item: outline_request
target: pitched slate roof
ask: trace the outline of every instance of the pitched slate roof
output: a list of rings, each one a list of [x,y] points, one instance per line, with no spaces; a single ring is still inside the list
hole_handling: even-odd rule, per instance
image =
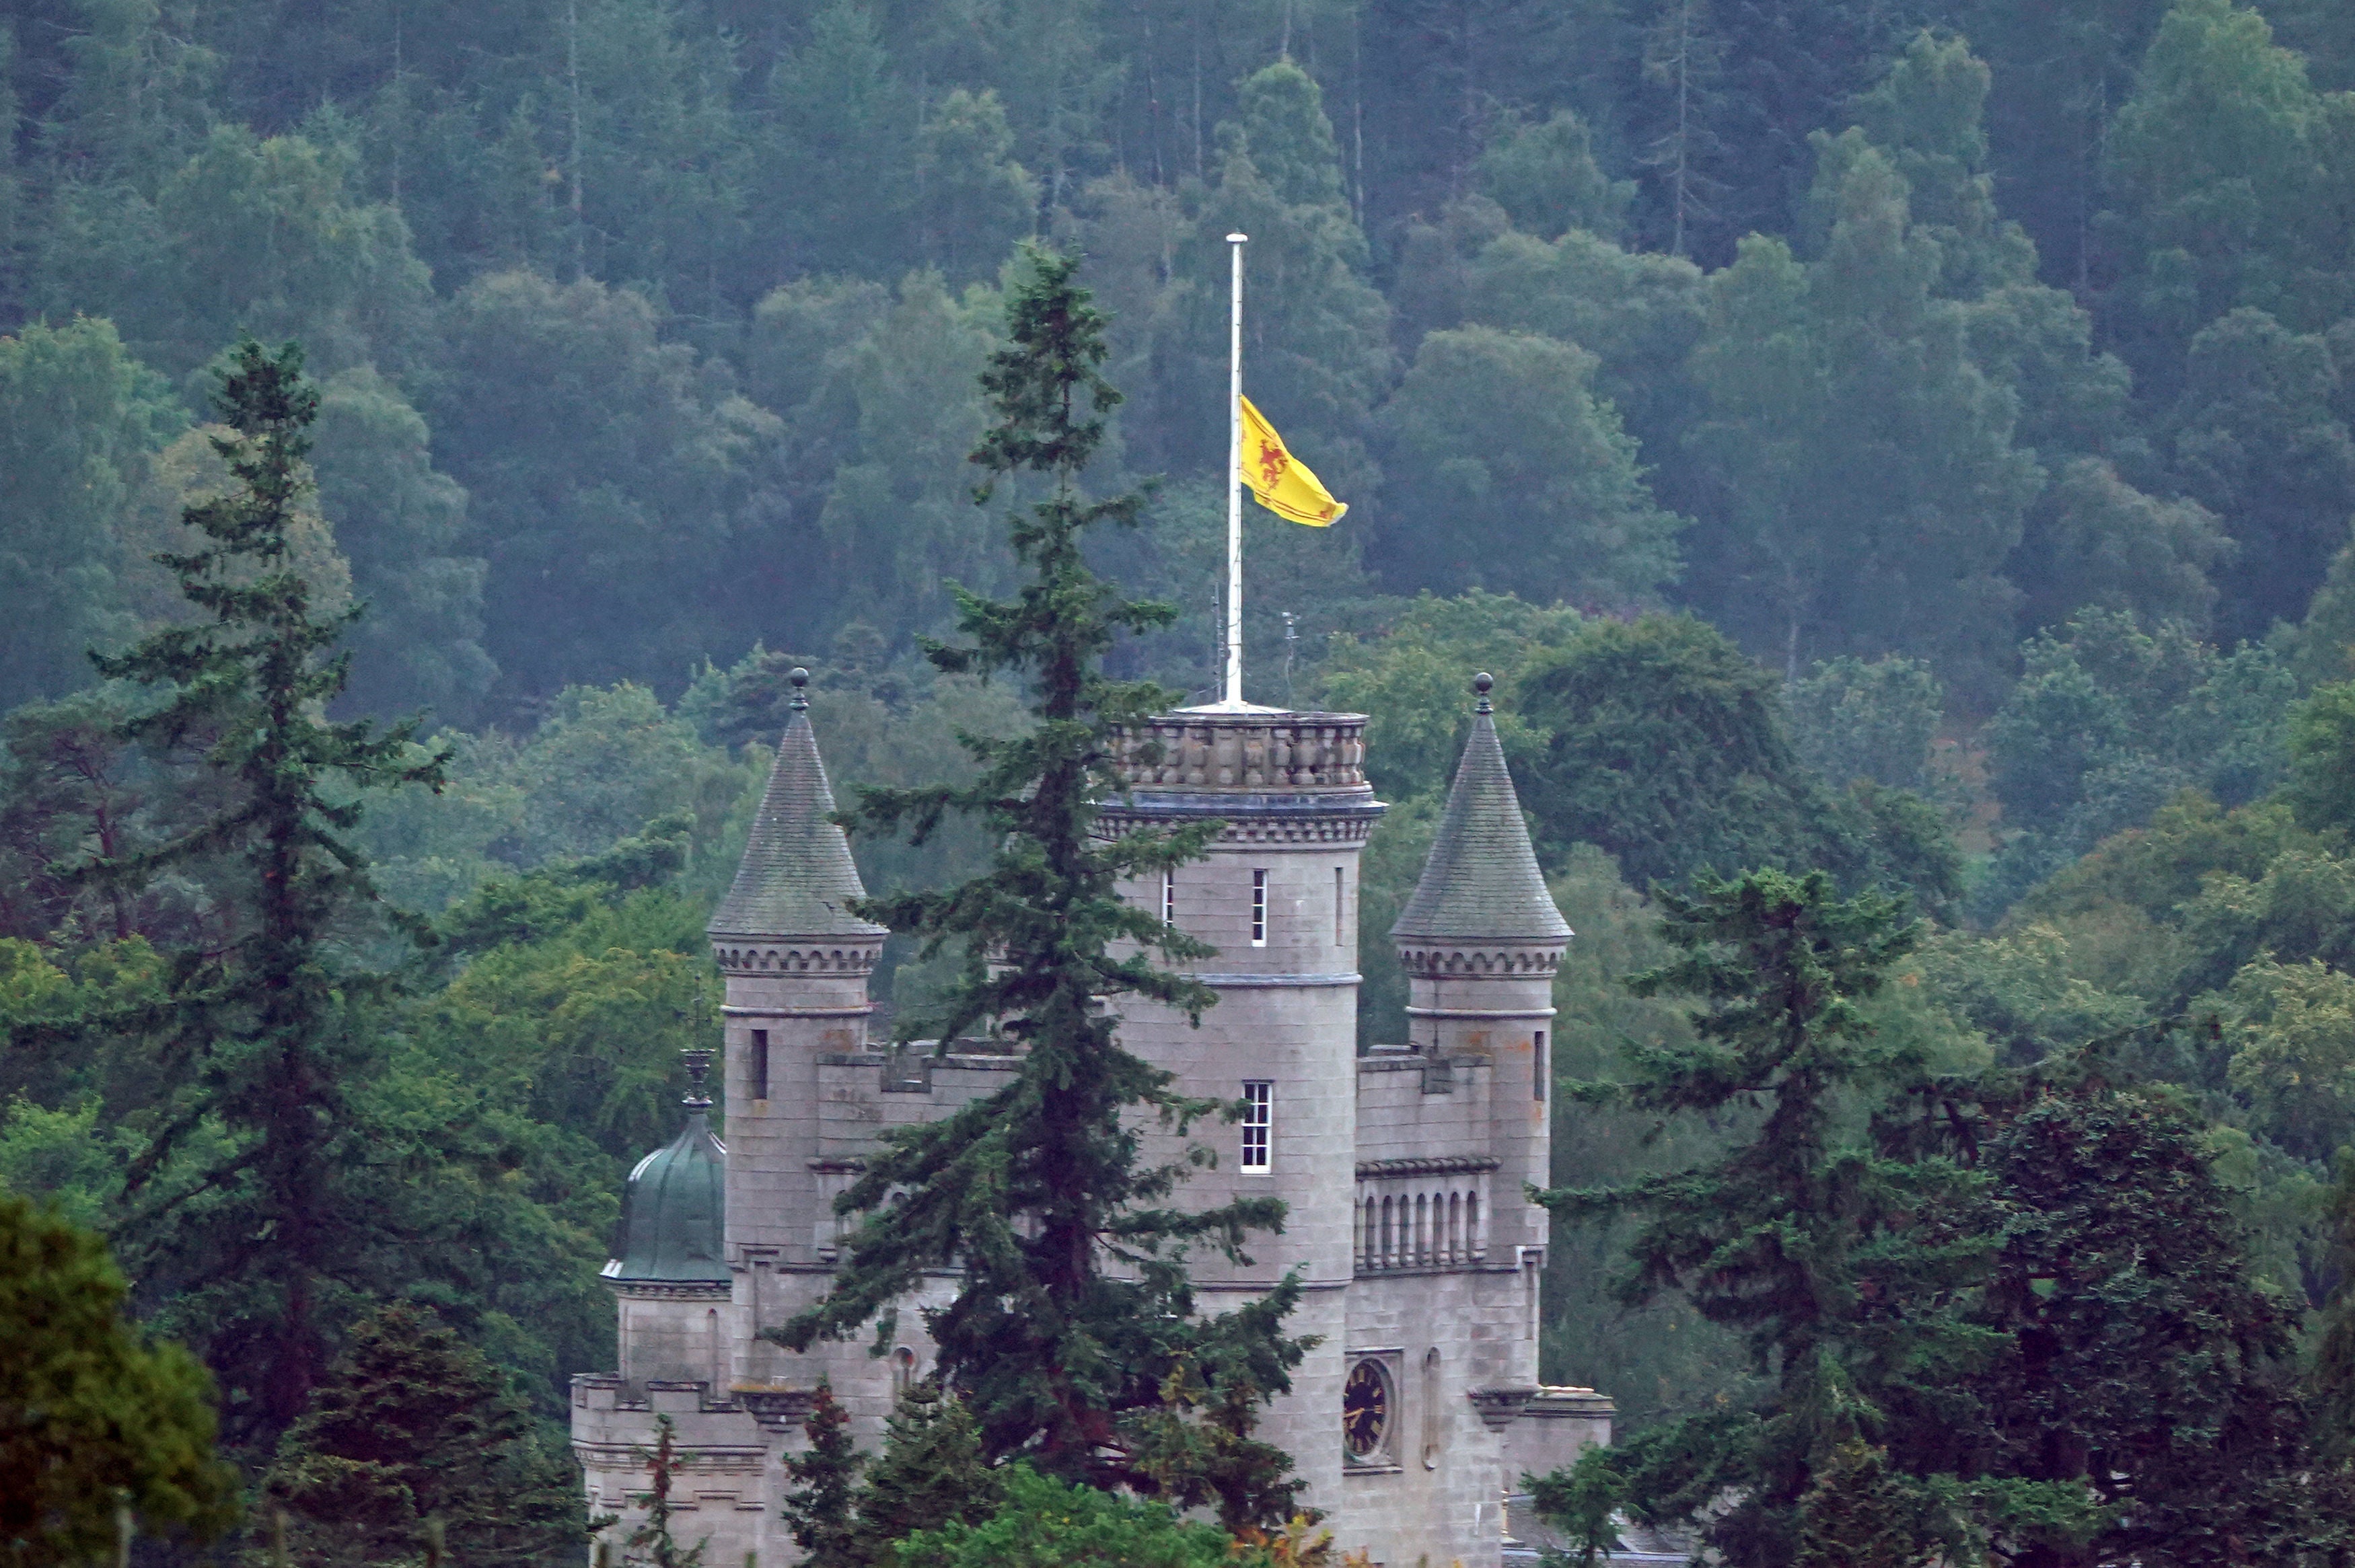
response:
[[[712,936],[762,937],[880,936],[885,928],[854,917],[846,901],[865,895],[844,831],[829,820],[836,805],[806,712],[806,700],[796,694],[768,784],[732,885],[706,928]],[[796,687],[806,682],[806,672],[795,670]]]
[[[1399,940],[1564,940],[1572,934],[1547,890],[1497,737],[1488,699],[1490,678],[1483,673],[1475,685],[1480,695],[1467,744],[1420,881],[1391,931]]]

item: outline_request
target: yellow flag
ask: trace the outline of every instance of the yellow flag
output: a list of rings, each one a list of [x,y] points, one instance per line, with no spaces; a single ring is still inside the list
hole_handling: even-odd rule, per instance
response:
[[[1342,516],[1348,508],[1333,497],[1311,470],[1294,456],[1248,397],[1239,397],[1242,427],[1239,477],[1263,506],[1287,519],[1309,526],[1327,527]]]

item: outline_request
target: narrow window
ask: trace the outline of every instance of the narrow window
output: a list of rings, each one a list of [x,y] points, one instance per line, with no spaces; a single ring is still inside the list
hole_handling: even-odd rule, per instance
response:
[[[916,1381],[917,1356],[911,1349],[904,1346],[896,1349],[892,1357],[892,1379],[895,1396],[906,1396]]]
[[[1445,1408],[1442,1394],[1440,1351],[1434,1347],[1427,1351],[1423,1363],[1421,1396],[1423,1434],[1422,1457],[1423,1467],[1428,1470],[1436,1468],[1443,1437]]]
[[[1450,1194],[1448,1201],[1448,1223],[1447,1260],[1450,1264],[1460,1264],[1465,1261],[1463,1238],[1463,1213],[1462,1196],[1460,1192]]]
[[[1345,908],[1345,868],[1336,866],[1334,877],[1334,943],[1337,948],[1342,946],[1344,939]]]
[[[1539,1102],[1546,1101],[1548,1077],[1546,1033],[1542,1030],[1534,1032],[1533,1049],[1533,1088],[1534,1099]]]
[[[1465,1205],[1465,1230],[1469,1257],[1474,1261],[1482,1261],[1485,1256],[1485,1244],[1480,1233],[1479,1200],[1477,1192],[1466,1193]]]
[[[1385,1195],[1380,1201],[1380,1264],[1386,1267],[1395,1265],[1393,1199]]]
[[[1165,868],[1162,885],[1162,918],[1166,926],[1175,927],[1175,891],[1176,885],[1174,867]]]
[[[1412,1250],[1412,1262],[1417,1266],[1427,1266],[1430,1261],[1430,1235],[1428,1197],[1424,1194],[1417,1193],[1414,1201]]]
[[[748,1074],[751,1100],[765,1101],[769,1097],[769,1032],[764,1029],[751,1030]]]
[[[1252,873],[1252,891],[1251,942],[1253,947],[1265,947],[1267,936],[1267,872],[1263,869],[1255,869]]]
[[[1252,1080],[1243,1083],[1244,1113],[1241,1123],[1241,1171],[1249,1173],[1264,1173],[1271,1170],[1272,1081]]]

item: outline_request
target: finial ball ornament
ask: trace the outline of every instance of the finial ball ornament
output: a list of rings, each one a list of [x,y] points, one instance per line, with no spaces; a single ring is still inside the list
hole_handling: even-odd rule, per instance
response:
[[[1472,683],[1475,694],[1485,698],[1494,687],[1494,679],[1488,673],[1483,672],[1476,675]]]
[[[810,678],[810,672],[805,667],[795,666],[789,673],[788,677],[790,683],[797,689],[806,687]]]

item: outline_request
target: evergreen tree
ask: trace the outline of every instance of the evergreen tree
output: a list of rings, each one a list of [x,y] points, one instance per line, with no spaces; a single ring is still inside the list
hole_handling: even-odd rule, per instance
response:
[[[59,1568],[93,1562],[115,1548],[118,1502],[147,1529],[210,1540],[234,1521],[237,1478],[214,1455],[215,1418],[208,1380],[196,1361],[175,1344],[151,1342],[122,1319],[126,1287],[99,1239],[14,1193],[0,1191],[0,1553],[25,1568]]]
[[[1590,1529],[1623,1503],[1654,1518],[1692,1511],[1729,1486],[1736,1489],[1705,1533],[1732,1564],[1785,1564],[1800,1550],[1809,1499],[1828,1454],[1891,1420],[1939,1409],[1938,1385],[1960,1365],[1970,1336],[1948,1317],[1902,1315],[1922,1294],[1962,1285],[1984,1253],[1909,1217],[1943,1195],[1939,1171],[1882,1163],[1842,1132],[1842,1112],[1851,1097],[1874,1094],[1919,1069],[1907,1046],[1878,1037],[1862,1012],[1892,963],[1917,945],[1921,930],[1879,895],[1842,902],[1820,872],[1800,879],[1767,870],[1731,882],[1703,879],[1691,897],[1662,894],[1663,932],[1682,955],[1629,980],[1638,996],[1670,991],[1698,998],[1691,1041],[1634,1048],[1625,1101],[1644,1113],[1715,1116],[1754,1107],[1753,1131],[1713,1160],[1620,1185],[1549,1192],[1544,1201],[1563,1219],[1630,1212],[1642,1217],[1618,1291],[1631,1306],[1681,1289],[1705,1319],[1740,1330],[1771,1392],[1756,1410],[1689,1415],[1582,1464]],[[1554,1490],[1553,1508],[1577,1501]]]
[[[1004,1474],[989,1466],[977,1423],[964,1404],[933,1376],[918,1381],[902,1393],[886,1424],[884,1446],[858,1495],[855,1523],[847,1539],[857,1563],[899,1568],[893,1544],[917,1531],[936,1531],[954,1523],[976,1524],[995,1514],[1004,1493]]]
[[[821,1380],[804,1427],[809,1447],[802,1454],[786,1456],[784,1467],[793,1485],[780,1501],[779,1513],[810,1568],[865,1568],[867,1561],[854,1520],[858,1475],[865,1458],[856,1451],[848,1433],[849,1414],[833,1396],[828,1383]]]
[[[549,1450],[533,1416],[502,1374],[428,1308],[393,1302],[357,1322],[304,1414],[282,1436],[260,1490],[286,1517],[288,1545],[304,1561],[343,1568],[420,1556],[436,1522],[456,1561],[509,1568],[551,1560],[581,1535],[578,1478],[568,1457]]]
[[[1197,1319],[1181,1249],[1199,1240],[1237,1256],[1248,1232],[1281,1224],[1281,1204],[1254,1198],[1187,1213],[1162,1204],[1186,1162],[1141,1165],[1136,1116],[1164,1120],[1180,1139],[1193,1120],[1221,1107],[1173,1094],[1169,1076],[1122,1047],[1108,1001],[1130,993],[1199,1016],[1210,993],[1153,961],[1199,957],[1208,949],[1117,896],[1118,879],[1181,863],[1200,853],[1208,826],[1100,842],[1090,835],[1099,801],[1122,788],[1114,766],[1117,726],[1143,722],[1167,697],[1154,686],[1107,680],[1098,663],[1120,634],[1167,624],[1167,609],[1125,600],[1086,567],[1080,543],[1089,527],[1134,519],[1140,498],[1089,499],[1078,486],[1118,397],[1097,370],[1106,354],[1102,316],[1071,281],[1076,259],[1034,251],[1008,304],[1008,345],[994,355],[983,384],[998,418],[974,455],[995,486],[1028,472],[1045,476],[1049,493],[1010,521],[1010,541],[1031,578],[1007,601],[964,596],[959,621],[974,644],[932,651],[941,670],[1029,678],[1038,727],[1011,741],[963,737],[980,771],[971,786],[861,790],[858,821],[927,837],[951,810],[978,816],[996,845],[986,874],[954,889],[868,899],[859,913],[919,938],[928,955],[959,941],[966,962],[936,1010],[901,1024],[901,1036],[954,1040],[979,1027],[1001,1030],[1021,1056],[1010,1085],[939,1121],[890,1132],[840,1205],[862,1215],[829,1294],[775,1334],[792,1348],[856,1331],[915,1287],[924,1268],[958,1268],[956,1298],[927,1316],[944,1383],[972,1409],[989,1456],[1023,1453],[1058,1475],[1116,1479],[1132,1473],[1114,1446],[1122,1413],[1153,1404],[1178,1354],[1232,1341],[1218,1368],[1271,1394],[1284,1388],[1302,1347],[1277,1331],[1297,1281],[1232,1314]]]
[[[365,860],[347,840],[368,792],[410,782],[440,788],[443,756],[412,747],[413,726],[326,723],[319,711],[345,688],[348,661],[332,649],[359,612],[318,614],[310,586],[285,560],[317,403],[293,344],[273,356],[248,338],[220,376],[218,405],[227,430],[212,440],[237,482],[232,493],[187,509],[185,521],[205,536],[202,548],[161,557],[209,621],[168,627],[96,663],[103,675],[165,688],[161,703],[128,719],[123,734],[164,754],[194,750],[226,789],[219,812],[167,842],[90,863],[85,874],[99,885],[136,885],[189,864],[236,865],[245,881],[233,938],[176,956],[159,1063],[182,1088],[132,1172],[139,1270],[150,1287],[183,1292],[182,1318],[204,1328],[211,1361],[229,1390],[232,1429],[242,1438],[280,1431],[304,1409],[322,1369],[336,1279],[356,1266],[368,1220],[348,1203],[342,1166],[354,1153],[345,1077],[359,1055],[352,1009],[390,982],[348,959],[342,936],[375,899]],[[201,1128],[227,1132],[196,1171],[171,1162]]]

